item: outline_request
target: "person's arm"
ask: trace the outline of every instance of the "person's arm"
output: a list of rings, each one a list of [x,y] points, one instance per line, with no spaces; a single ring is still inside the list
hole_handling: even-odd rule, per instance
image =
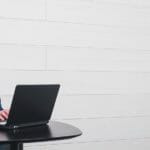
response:
[[[1,102],[1,98],[0,100],[0,121],[3,121],[8,119],[8,117],[9,111],[4,109],[3,108]]]

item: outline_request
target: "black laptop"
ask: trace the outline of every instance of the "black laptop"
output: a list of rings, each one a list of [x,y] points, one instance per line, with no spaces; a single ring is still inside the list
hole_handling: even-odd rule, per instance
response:
[[[60,86],[59,84],[52,84],[50,85],[17,85],[15,90],[14,95],[11,106],[10,111],[8,118],[6,122],[0,122],[0,129],[14,129],[18,128],[31,126],[42,125],[48,123],[50,119],[58,93]]]

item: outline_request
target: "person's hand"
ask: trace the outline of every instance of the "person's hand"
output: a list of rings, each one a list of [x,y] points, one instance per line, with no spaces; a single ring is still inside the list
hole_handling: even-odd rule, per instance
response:
[[[5,110],[1,110],[0,113],[0,121],[4,121],[8,119],[9,111],[10,110],[3,109]]]

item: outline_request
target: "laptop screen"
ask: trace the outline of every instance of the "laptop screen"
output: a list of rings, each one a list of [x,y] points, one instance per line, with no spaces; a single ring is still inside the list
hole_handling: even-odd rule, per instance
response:
[[[20,85],[16,86],[16,87],[12,103],[9,116],[7,123],[7,125],[17,125],[15,126],[21,125],[42,122],[48,121],[50,119],[54,106],[58,92],[60,85],[56,84],[54,85]]]

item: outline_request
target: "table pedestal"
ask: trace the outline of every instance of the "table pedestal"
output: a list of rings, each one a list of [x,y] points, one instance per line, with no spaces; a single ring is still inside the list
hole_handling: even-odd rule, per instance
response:
[[[0,144],[0,150],[23,150],[23,144],[21,143],[13,142],[15,143],[7,144]]]
[[[10,145],[10,149],[8,150],[23,150],[23,144],[21,143],[13,143],[11,144]]]

